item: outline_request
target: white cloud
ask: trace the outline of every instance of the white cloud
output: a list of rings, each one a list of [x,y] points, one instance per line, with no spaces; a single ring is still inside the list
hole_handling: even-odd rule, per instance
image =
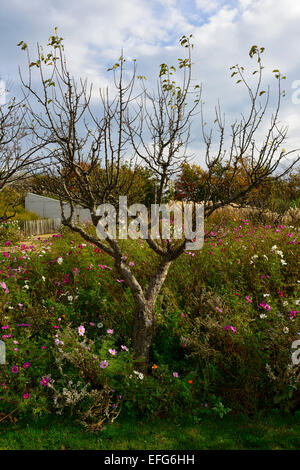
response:
[[[249,59],[248,52],[253,44],[266,47],[263,59],[266,67],[264,71],[267,81],[272,80],[272,69],[278,68],[287,74],[287,97],[282,105],[282,118],[290,127],[290,144],[297,145],[300,122],[300,105],[296,106],[291,104],[292,80],[300,80],[299,53],[299,37],[300,3],[294,0],[156,0],[109,0],[49,0],[45,2],[41,0],[11,0],[2,7],[0,22],[0,64],[5,64],[5,69],[17,76],[16,70],[21,56],[16,47],[16,43],[23,39],[33,47],[37,40],[44,44],[54,27],[59,26],[59,32],[65,39],[66,53],[74,75],[89,78],[97,87],[109,85],[112,76],[106,72],[107,67],[113,64],[123,47],[125,57],[137,58],[139,71],[147,76],[151,87],[161,62],[175,63],[182,53],[177,41],[181,35],[193,33],[195,47],[193,53],[195,81],[203,83],[208,118],[213,118],[214,106],[219,98],[228,116],[228,124],[248,107],[248,92],[230,78],[229,66],[239,63],[247,67],[252,67],[256,64]],[[193,148],[198,146],[195,140]]]
[[[200,9],[206,13],[210,13],[216,10],[223,3],[225,3],[220,0],[196,0],[195,3],[196,3],[196,7]]]

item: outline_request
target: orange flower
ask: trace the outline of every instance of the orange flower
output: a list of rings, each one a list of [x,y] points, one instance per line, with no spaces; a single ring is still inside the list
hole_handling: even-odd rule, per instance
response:
[[[157,369],[158,366],[155,364],[153,364],[152,368],[155,369]]]
[[[188,380],[188,383],[191,384],[192,384],[193,381],[192,380]]]

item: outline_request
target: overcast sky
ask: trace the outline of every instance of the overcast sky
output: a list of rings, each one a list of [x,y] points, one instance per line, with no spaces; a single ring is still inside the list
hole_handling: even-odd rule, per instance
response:
[[[33,54],[37,42],[45,44],[55,25],[64,39],[66,53],[74,76],[88,77],[98,86],[108,85],[111,77],[106,70],[118,57],[122,48],[127,59],[137,58],[139,72],[146,75],[150,84],[158,72],[160,63],[165,62],[171,64],[184,54],[177,41],[182,34],[193,34],[194,50],[193,54],[194,77],[203,87],[203,96],[209,117],[218,99],[227,115],[228,123],[245,110],[248,102],[247,92],[236,85],[230,74],[229,67],[237,63],[253,67],[248,55],[250,47],[254,44],[265,47],[265,77],[270,84],[273,79],[271,71],[277,67],[288,76],[285,84],[286,96],[282,105],[281,121],[289,126],[289,139],[286,148],[300,148],[300,106],[297,102],[300,97],[295,86],[300,90],[300,67],[299,63],[300,37],[300,1],[296,0],[106,0],[0,0],[0,77],[11,85],[12,92],[16,93],[19,84],[18,65],[24,64],[24,54],[16,44],[22,40],[26,42]],[[195,139],[192,146],[196,153],[200,145],[200,139]]]

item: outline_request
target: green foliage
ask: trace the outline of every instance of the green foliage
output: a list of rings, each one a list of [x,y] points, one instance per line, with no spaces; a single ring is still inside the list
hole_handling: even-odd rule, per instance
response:
[[[0,262],[2,281],[0,288],[0,322],[2,338],[7,346],[7,366],[1,366],[1,405],[4,412],[41,415],[53,412],[76,416],[91,430],[101,429],[105,422],[104,414],[110,422],[119,415],[151,419],[160,417],[178,420],[184,414],[196,423],[209,415],[219,417],[238,412],[254,415],[258,411],[276,408],[289,413],[299,407],[297,367],[291,365],[291,346],[299,331],[299,247],[298,230],[294,227],[273,226],[256,227],[246,220],[236,220],[233,216],[225,224],[206,226],[206,242],[200,252],[187,252],[173,264],[155,307],[155,336],[149,373],[142,376],[135,368],[131,347],[134,313],[134,303],[131,293],[114,270],[113,260],[90,243],[84,243],[78,236],[67,231],[46,241],[35,242],[35,246],[6,244]],[[122,248],[133,271],[144,287],[149,281],[156,259],[144,242],[123,241]],[[50,379],[47,387],[41,383],[43,377]],[[84,336],[79,335],[79,326],[85,327]],[[100,367],[102,360],[110,364],[104,368]],[[96,408],[98,413],[94,421],[92,417]],[[149,256],[153,256],[153,263],[149,263]],[[18,372],[11,372],[16,365]]]

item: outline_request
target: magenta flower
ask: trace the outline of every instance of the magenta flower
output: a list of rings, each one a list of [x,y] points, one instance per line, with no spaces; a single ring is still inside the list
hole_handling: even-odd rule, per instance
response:
[[[19,370],[18,366],[13,366],[11,370],[12,370],[12,373],[18,373],[19,371]]]
[[[293,319],[295,318],[297,313],[300,313],[300,311],[291,310],[290,314],[290,318]]]
[[[29,399],[30,398],[30,394],[29,393],[25,393],[23,396],[24,399]]]
[[[224,331],[231,330],[234,332],[232,333],[236,333],[236,329],[235,327],[231,325],[228,325],[224,327]]]
[[[30,363],[28,362],[27,362],[23,364],[23,368],[27,369],[28,368],[30,367]]]
[[[264,301],[260,303],[259,306],[260,307],[264,308],[264,309],[269,311],[271,310],[271,306],[269,305]]]
[[[42,377],[42,380],[39,382],[44,386],[48,386],[48,385],[50,381],[50,379],[46,377]]]

